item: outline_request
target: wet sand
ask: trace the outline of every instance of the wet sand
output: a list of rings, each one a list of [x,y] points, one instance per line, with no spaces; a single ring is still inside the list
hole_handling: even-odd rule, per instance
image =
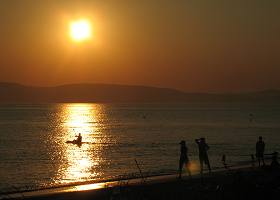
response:
[[[28,192],[6,195],[7,198],[20,198],[32,200],[44,199],[47,200],[58,200],[67,199],[71,200],[78,199],[112,199],[185,199],[239,199],[278,199],[280,192],[280,170],[273,170],[262,168],[241,167],[229,170],[217,170],[211,173],[212,174],[205,173],[202,178],[198,173],[191,178],[186,175],[182,180],[177,179],[177,175],[170,175],[149,177],[145,179],[136,179],[117,181],[102,183],[88,184],[71,186],[51,189]],[[3,195],[2,199],[6,198]]]

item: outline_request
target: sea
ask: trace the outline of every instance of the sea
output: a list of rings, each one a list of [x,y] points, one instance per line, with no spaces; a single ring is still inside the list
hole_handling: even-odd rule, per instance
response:
[[[265,143],[265,153],[269,154],[275,151],[280,151],[280,104],[241,102],[210,103],[205,102],[197,103],[171,104],[162,103],[146,104],[110,104],[88,103],[52,104],[11,104],[0,105],[0,192],[46,188],[91,181],[100,181],[124,179],[144,175],[146,176],[177,173],[180,151],[179,141],[185,140],[188,148],[188,152],[192,170],[199,170],[198,149],[195,139],[204,137],[210,148],[208,152],[211,168],[222,168],[222,155],[226,155],[226,162],[230,165],[242,165],[251,161],[251,154],[255,154],[255,143],[261,135]],[[82,146],[65,142],[74,140],[80,132],[82,136]],[[269,164],[270,160],[265,160]]]

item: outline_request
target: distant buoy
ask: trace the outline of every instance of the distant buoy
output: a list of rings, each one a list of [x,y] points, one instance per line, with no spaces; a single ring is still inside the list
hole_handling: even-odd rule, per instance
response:
[[[249,119],[251,123],[253,120],[253,114],[251,113],[249,115],[250,119]]]

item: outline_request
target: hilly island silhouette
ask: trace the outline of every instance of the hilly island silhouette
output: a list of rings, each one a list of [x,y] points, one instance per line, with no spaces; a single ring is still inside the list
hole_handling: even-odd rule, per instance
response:
[[[254,92],[240,93],[189,93],[175,89],[144,86],[110,84],[71,84],[49,87],[26,86],[21,84],[13,83],[0,83],[0,103],[66,103],[85,102],[108,103],[130,103],[137,102],[141,103],[158,102],[229,102],[233,101],[250,102],[278,102],[280,99],[280,91],[276,90],[270,90]]]

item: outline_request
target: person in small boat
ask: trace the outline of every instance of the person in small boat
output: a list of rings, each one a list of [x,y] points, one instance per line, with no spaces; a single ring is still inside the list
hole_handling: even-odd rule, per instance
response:
[[[76,136],[77,138],[75,141],[78,143],[82,143],[82,137],[80,132],[78,136]]]

